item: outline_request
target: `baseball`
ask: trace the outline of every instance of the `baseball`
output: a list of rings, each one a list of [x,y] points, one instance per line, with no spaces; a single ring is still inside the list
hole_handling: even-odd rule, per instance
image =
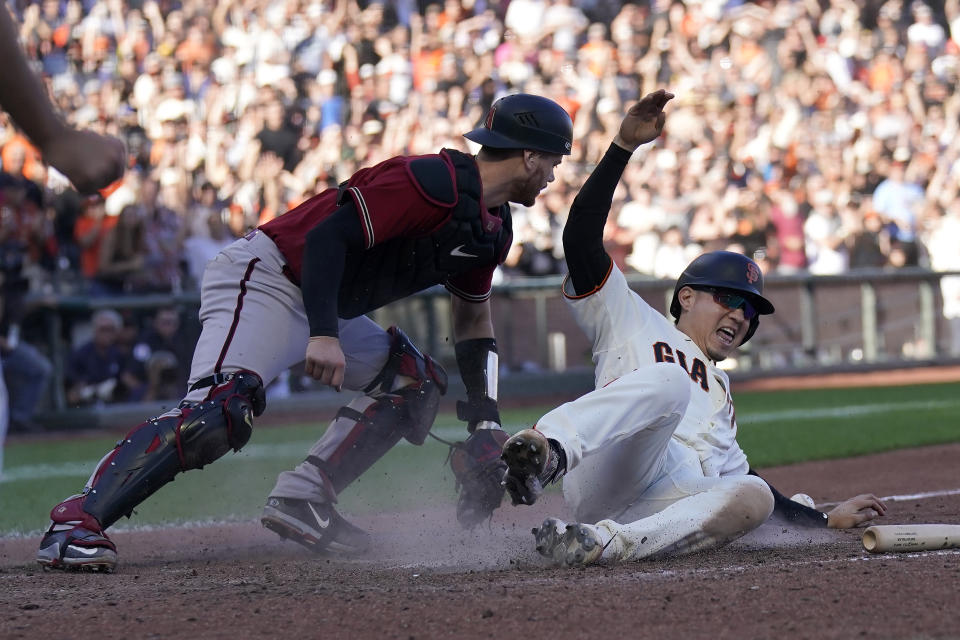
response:
[[[803,505],[811,508],[815,508],[815,503],[813,499],[808,495],[803,493],[794,494],[790,499]]]

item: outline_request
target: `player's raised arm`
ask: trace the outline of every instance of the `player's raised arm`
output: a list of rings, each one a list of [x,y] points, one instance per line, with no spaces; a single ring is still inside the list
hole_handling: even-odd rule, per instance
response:
[[[563,234],[563,243],[571,281],[576,296],[586,295],[600,287],[609,273],[611,260],[603,247],[603,229],[610,210],[615,189],[631,155],[636,148],[655,139],[662,132],[665,121],[664,106],[674,95],[661,89],[649,94],[630,107],[621,124],[618,133],[602,159],[583,185],[573,203]]]

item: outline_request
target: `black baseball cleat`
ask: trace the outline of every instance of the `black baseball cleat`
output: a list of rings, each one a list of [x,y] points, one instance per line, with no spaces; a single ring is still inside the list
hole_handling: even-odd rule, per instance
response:
[[[362,553],[371,547],[371,537],[367,532],[351,524],[336,511],[331,504],[297,499],[269,497],[260,519],[263,526],[284,538],[298,543],[314,552],[336,552],[349,554]]]

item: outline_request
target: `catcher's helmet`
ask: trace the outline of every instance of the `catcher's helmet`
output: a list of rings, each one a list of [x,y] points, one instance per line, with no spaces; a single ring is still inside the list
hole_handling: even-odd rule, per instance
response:
[[[463,135],[467,139],[488,147],[506,149],[528,149],[568,156],[571,152],[573,124],[570,116],[559,104],[547,98],[529,94],[516,94],[502,97],[494,103],[484,119],[483,125]]]
[[[699,256],[690,263],[677,280],[670,307],[670,313],[674,318],[679,319],[681,311],[678,294],[683,287],[715,287],[734,291],[745,294],[750,300],[751,304],[757,309],[758,315],[751,319],[750,326],[741,344],[749,340],[755,332],[759,323],[759,314],[774,314],[774,306],[762,295],[763,283],[763,275],[758,265],[750,258],[738,253],[727,251],[714,251]]]

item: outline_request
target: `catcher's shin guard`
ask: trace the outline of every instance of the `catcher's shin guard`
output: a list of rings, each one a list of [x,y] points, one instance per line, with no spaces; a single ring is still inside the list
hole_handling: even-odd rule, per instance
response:
[[[447,375],[443,368],[430,357],[420,352],[402,331],[394,326],[387,331],[392,336],[391,351],[384,368],[365,390],[367,395],[361,396],[340,409],[321,441],[315,446],[306,462],[315,466],[326,476],[335,492],[340,492],[368,469],[402,438],[420,446],[426,438],[438,410],[440,397],[447,390]]]
[[[375,399],[362,395],[340,409],[321,440],[311,451],[304,464],[314,465],[328,481],[332,490],[331,501],[336,502],[336,495],[358,478],[398,442],[403,436],[397,427],[404,418],[405,409],[401,398],[391,395]]]
[[[204,402],[191,406],[187,404],[143,423],[134,429],[100,462],[91,479],[83,504],[83,510],[95,518],[105,530],[124,515],[129,516],[134,508],[182,471],[200,468],[224,455],[230,449],[237,451],[247,443],[252,431],[252,417],[260,415],[265,407],[264,389],[259,376],[251,371],[240,371],[235,373],[214,375],[197,383],[193,387],[213,386]]]

